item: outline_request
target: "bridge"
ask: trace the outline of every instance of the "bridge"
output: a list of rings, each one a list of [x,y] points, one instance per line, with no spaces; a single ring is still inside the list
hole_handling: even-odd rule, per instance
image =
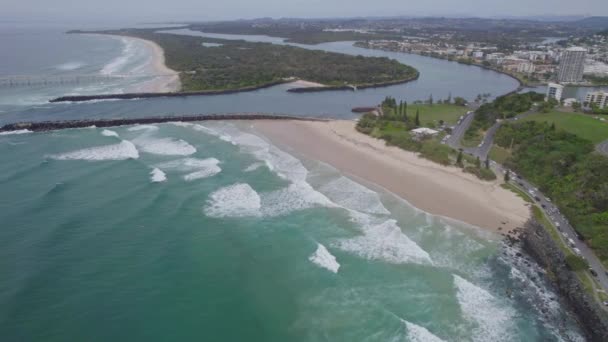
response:
[[[147,79],[159,77],[171,77],[175,74],[161,74],[147,75],[125,74],[113,74],[109,75],[95,74],[77,74],[73,75],[14,75],[0,76],[0,88],[25,87],[51,86],[56,85],[68,85],[89,84],[128,79]]]

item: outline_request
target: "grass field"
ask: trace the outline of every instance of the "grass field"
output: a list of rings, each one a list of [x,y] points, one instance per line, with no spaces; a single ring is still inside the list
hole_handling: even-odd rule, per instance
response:
[[[496,145],[493,145],[490,151],[489,156],[490,159],[495,161],[500,164],[504,164],[505,160],[509,157],[510,157],[511,153],[509,150]]]
[[[555,123],[555,127],[577,135],[580,137],[591,141],[595,144],[608,139],[608,121],[601,121],[595,118],[591,115],[576,113],[569,113],[553,111],[549,113],[537,113],[529,116],[522,120],[528,121],[532,120],[542,122]]]
[[[447,124],[451,125],[456,124],[460,116],[464,115],[468,111],[468,107],[459,106],[448,104],[436,104],[432,105],[422,104],[412,104],[407,107],[408,116],[414,117],[417,109],[418,111],[419,109],[421,125],[424,126],[428,126],[430,122],[438,125],[439,120],[443,120]]]

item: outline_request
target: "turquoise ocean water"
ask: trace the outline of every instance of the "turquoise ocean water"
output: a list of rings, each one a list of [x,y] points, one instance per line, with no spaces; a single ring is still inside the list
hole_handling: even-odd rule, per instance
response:
[[[499,237],[462,223],[428,214],[383,190],[344,176],[332,168],[270,143],[246,125],[227,122],[120,127],[109,129],[91,128],[42,133],[0,135],[0,335],[3,341],[466,341],[556,341],[582,340],[578,327],[547,284],[542,270],[501,243]]]

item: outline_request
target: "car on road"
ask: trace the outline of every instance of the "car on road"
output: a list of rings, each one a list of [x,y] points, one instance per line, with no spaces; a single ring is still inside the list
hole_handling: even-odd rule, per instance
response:
[[[535,196],[534,199],[538,202],[540,202],[540,198],[537,196]]]
[[[568,243],[570,246],[571,247],[575,247],[575,241],[570,238],[568,238]]]
[[[573,248],[573,250],[576,254],[580,256],[581,254],[581,253],[580,249],[576,248]]]
[[[595,277],[599,276],[598,275],[596,271],[591,268],[589,268],[589,272]]]

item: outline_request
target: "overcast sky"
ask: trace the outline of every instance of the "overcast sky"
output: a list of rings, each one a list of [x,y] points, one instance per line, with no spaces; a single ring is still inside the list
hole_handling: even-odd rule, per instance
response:
[[[109,19],[113,21],[134,20],[140,21],[185,20],[213,20],[264,17],[323,17],[436,15],[451,16],[483,16],[488,17],[509,16],[568,15],[608,15],[608,0],[434,0],[243,0],[62,0],[0,0],[0,19],[28,19],[71,20],[77,21],[88,20],[99,22]]]

